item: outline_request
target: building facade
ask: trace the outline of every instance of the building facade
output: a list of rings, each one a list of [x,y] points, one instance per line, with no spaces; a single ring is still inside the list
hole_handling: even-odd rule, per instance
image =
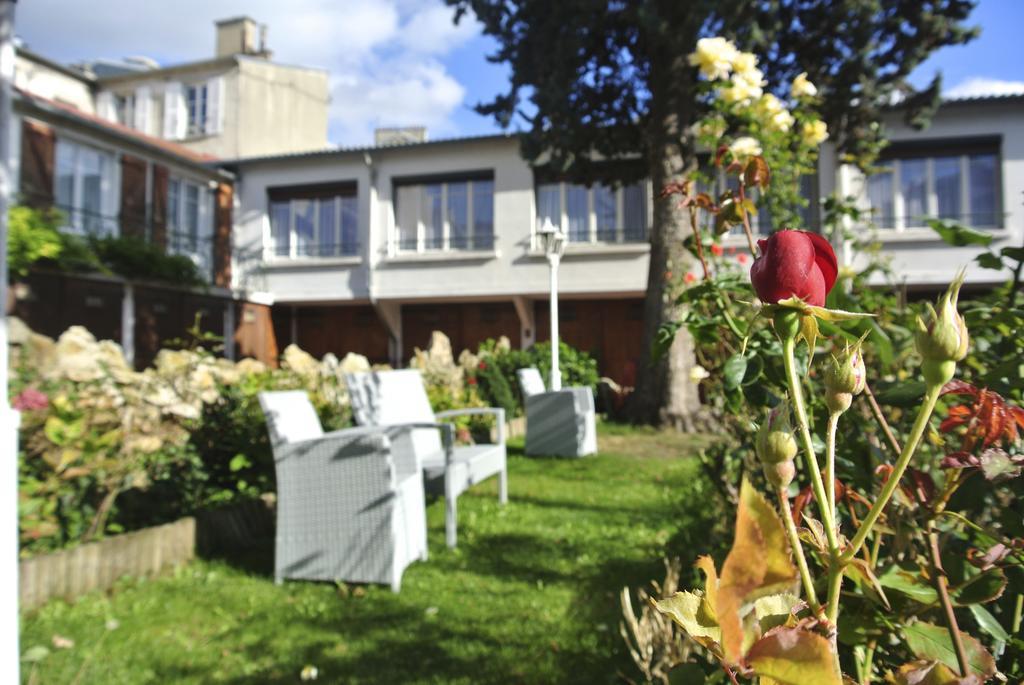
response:
[[[603,374],[629,386],[641,357],[642,300],[648,279],[648,236],[655,193],[648,182],[622,187],[583,186],[550,176],[523,161],[515,136],[491,136],[243,159],[226,165],[240,180],[234,233],[234,286],[272,304],[274,326],[280,343],[294,342],[315,354],[359,352],[373,360],[402,365],[436,328],[450,335],[454,349],[473,348],[483,339],[505,335],[522,347],[548,337],[548,266],[537,242],[537,230],[547,219],[567,233],[568,244],[560,271],[560,322],[562,339],[597,356]],[[1020,202],[1024,184],[1024,97],[946,102],[927,131],[918,132],[901,125],[896,111],[886,123],[892,144],[881,162],[881,172],[867,179],[836,163],[834,150],[824,148],[817,177],[808,179],[806,191],[812,199],[838,192],[856,197],[870,220],[846,227],[858,236],[875,236],[900,280],[909,287],[935,288],[948,282],[958,267],[968,266],[968,282],[984,287],[1001,281],[1004,275],[978,268],[972,261],[979,248],[953,248],[941,242],[924,221],[934,215],[992,233],[995,247],[1020,244],[1024,235],[1024,212]],[[837,245],[848,263],[860,264],[863,258],[840,240]],[[745,239],[727,235],[724,246],[743,249]],[[808,226],[821,225],[817,210],[807,214]]]

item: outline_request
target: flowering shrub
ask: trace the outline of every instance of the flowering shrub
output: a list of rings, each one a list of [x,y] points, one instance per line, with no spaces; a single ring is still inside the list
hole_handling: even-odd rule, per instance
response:
[[[780,175],[764,125],[737,115],[712,131],[717,153],[704,177],[719,173],[736,178],[735,189],[717,198],[699,193],[692,177],[665,189],[691,211],[694,234],[686,243],[702,263],[705,277],[680,290],[679,302],[687,307],[682,321],[696,340],[698,358],[708,377],[697,377],[726,438],[703,462],[737,506],[732,547],[720,566],[707,556],[697,560],[704,587],[658,602],[658,607],[696,642],[732,683],[759,678],[761,683],[979,683],[994,679],[1018,682],[1024,674],[1023,643],[1013,637],[1021,625],[1024,552],[1020,473],[1024,468],[1019,432],[1024,413],[995,390],[952,380],[956,372],[1006,388],[1010,397],[1020,397],[1010,378],[1018,372],[988,350],[1019,350],[1006,334],[1017,300],[1017,282],[995,295],[1004,303],[960,308],[958,279],[933,307],[914,317],[889,294],[864,287],[869,275],[838,271],[828,242],[785,230],[756,248],[750,239],[752,285],[733,259],[705,248],[707,234],[739,223],[749,229],[749,215],[771,199]],[[716,42],[718,59],[694,55],[723,111],[735,104],[718,82],[746,66]],[[795,109],[793,132],[809,145],[827,133],[810,116]],[[797,78],[790,91],[800,104],[813,104],[814,86]],[[731,151],[726,136],[752,137]],[[966,398],[947,412],[945,397]],[[757,204],[744,192],[750,187],[760,192]],[[669,344],[675,329],[667,328],[663,343]],[[762,305],[749,307],[756,290]],[[946,417],[936,431],[933,415]],[[1013,252],[987,259],[1015,259]],[[749,419],[764,416],[759,429]]]
[[[347,398],[342,381],[343,371],[369,368],[365,360],[352,357],[341,362],[329,357],[319,363],[295,347],[285,350],[282,370],[272,370],[251,359],[233,363],[202,350],[161,350],[152,367],[140,372],[130,369],[117,343],[96,340],[84,327],[71,327],[56,341],[32,332],[14,318],[11,323],[13,405],[22,411],[20,479],[21,537],[24,551],[54,549],[123,529],[173,519],[212,503],[273,490],[273,465],[256,396],[263,389],[303,388],[309,391],[328,428],[347,424]],[[160,496],[140,498],[140,511],[118,506],[119,498],[127,492],[155,492]]]

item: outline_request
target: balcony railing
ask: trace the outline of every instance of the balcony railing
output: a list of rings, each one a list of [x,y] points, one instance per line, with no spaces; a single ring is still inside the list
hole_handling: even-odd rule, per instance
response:
[[[424,236],[416,238],[411,237],[392,240],[392,247],[402,253],[422,252],[494,251],[496,240],[494,234],[478,234],[470,236],[459,235],[441,236]]]
[[[196,265],[201,276],[209,282],[213,282],[214,256],[214,240],[212,236],[177,231],[167,226],[157,227],[152,219],[152,212],[147,210],[144,217],[131,217],[121,214],[115,215],[102,213],[88,208],[54,203],[53,208],[61,212],[64,218],[60,228],[62,232],[85,237],[102,238],[125,236],[134,236],[152,244],[159,244],[169,254],[189,257]]]
[[[360,244],[355,241],[346,241],[339,243],[310,243],[291,245],[275,245],[272,254],[277,258],[287,258],[291,257],[306,258],[325,258],[354,257],[360,255]]]

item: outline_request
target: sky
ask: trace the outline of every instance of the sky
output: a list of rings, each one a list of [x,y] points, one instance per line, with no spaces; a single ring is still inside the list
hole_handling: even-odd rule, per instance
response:
[[[510,70],[485,60],[496,46],[470,14],[455,27],[452,10],[440,0],[101,0],[29,0],[16,5],[16,34],[34,51],[64,64],[93,59],[143,55],[168,65],[210,58],[214,54],[216,20],[245,14],[268,26],[268,45],[278,62],[326,68],[330,75],[329,141],[338,145],[357,145],[372,142],[374,128],[384,126],[426,126],[431,139],[498,132],[495,122],[474,112],[472,107],[506,89]],[[916,86],[926,85],[938,70],[943,72],[945,94],[962,96],[1024,92],[1024,74],[1016,47],[1024,17],[1024,0],[981,0],[969,23],[981,25],[982,36],[965,46],[944,48],[933,55],[911,75]]]

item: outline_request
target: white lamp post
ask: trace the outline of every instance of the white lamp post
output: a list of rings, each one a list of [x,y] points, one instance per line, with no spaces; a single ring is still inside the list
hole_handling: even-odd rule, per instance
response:
[[[8,202],[12,190],[10,170],[11,85],[13,81],[15,56],[14,45],[14,0],[0,0],[0,308],[0,414],[0,589],[0,645],[0,679],[4,682],[19,682],[19,646],[18,521],[17,502],[18,452],[17,445],[19,413],[10,408],[8,401],[8,344],[6,314],[7,298],[7,256]]]
[[[561,257],[564,251],[566,240],[566,236],[561,230],[554,227],[547,217],[538,232],[539,243],[548,258],[550,273],[550,305],[551,359],[550,390],[561,390],[561,374],[559,368],[558,291],[557,273]]]

